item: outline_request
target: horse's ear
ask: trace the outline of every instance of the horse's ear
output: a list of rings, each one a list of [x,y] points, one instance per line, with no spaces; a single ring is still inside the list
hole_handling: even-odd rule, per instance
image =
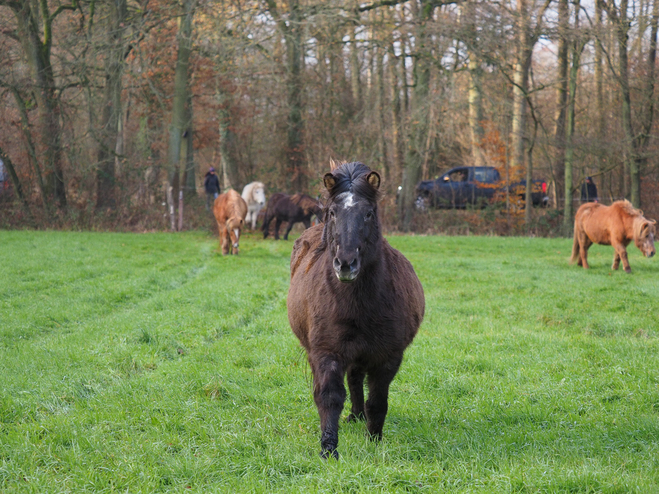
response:
[[[339,161],[335,160],[332,158],[331,157],[329,161],[330,163],[330,170],[333,171],[337,169],[341,164]]]
[[[377,190],[378,188],[379,190],[381,180],[380,176],[377,172],[373,171],[367,176],[367,180],[369,184]]]
[[[330,191],[334,187],[336,183],[336,179],[334,177],[331,173],[326,173],[323,178],[325,187]]]

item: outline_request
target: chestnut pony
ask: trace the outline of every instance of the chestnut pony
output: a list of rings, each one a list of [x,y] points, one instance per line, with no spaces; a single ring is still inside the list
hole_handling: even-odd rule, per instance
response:
[[[245,220],[247,212],[247,205],[239,193],[231,189],[216,198],[214,203],[213,212],[218,225],[220,246],[223,255],[228,255],[231,246],[232,254],[238,254],[240,232]]]
[[[611,245],[615,250],[612,269],[617,270],[622,259],[624,271],[631,273],[626,247],[632,240],[643,254],[649,258],[655,255],[654,239],[656,232],[656,221],[647,219],[643,216],[643,212],[633,207],[628,200],[615,201],[610,207],[597,203],[585,203],[578,210],[575,217],[574,238],[571,260],[572,263],[578,260],[578,265],[588,269],[587,254],[589,247],[594,243],[605,245]]]
[[[293,331],[306,351],[313,376],[313,396],[320,416],[322,457],[337,457],[339,419],[347,396],[343,380],[346,375],[352,406],[348,421],[366,419],[367,429],[373,439],[380,439],[388,407],[389,387],[401,364],[404,351],[414,338],[423,319],[425,306],[423,289],[409,261],[382,237],[377,204],[380,176],[361,162],[343,164],[324,176],[324,184],[330,195],[324,211],[324,222],[305,231],[295,242],[291,258],[291,279],[287,302],[289,322]],[[364,403],[364,380],[366,376],[368,387],[368,400]]]

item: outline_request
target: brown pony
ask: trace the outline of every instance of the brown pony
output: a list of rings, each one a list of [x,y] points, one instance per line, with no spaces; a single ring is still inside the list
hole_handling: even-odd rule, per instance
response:
[[[378,217],[377,203],[380,176],[359,162],[344,164],[324,176],[324,184],[330,194],[324,213],[324,222],[305,231],[295,242],[291,258],[291,279],[287,302],[289,323],[307,353],[313,376],[313,395],[320,416],[322,457],[338,456],[338,426],[346,395],[344,380],[346,374],[352,405],[348,421],[366,419],[367,429],[373,439],[380,439],[388,407],[389,387],[401,364],[404,351],[416,334],[424,315],[425,304],[423,289],[409,261],[383,238]],[[364,403],[364,380],[367,376],[369,399]]]
[[[232,254],[238,254],[240,232],[244,222],[247,212],[247,205],[239,193],[232,189],[218,196],[215,200],[213,210],[214,215],[218,225],[220,244],[223,256],[229,253],[230,244],[232,247]]]
[[[276,240],[279,240],[279,230],[282,223],[287,221],[288,225],[284,235],[284,240],[287,240],[290,232],[294,224],[301,221],[307,229],[311,226],[311,218],[314,214],[319,217],[322,211],[320,203],[306,194],[296,194],[291,196],[281,193],[274,193],[268,202],[264,218],[262,227],[264,239],[268,237],[270,222],[275,219],[275,227],[274,236]]]
[[[611,245],[615,251],[612,269],[617,271],[621,259],[625,271],[630,274],[631,270],[629,265],[626,247],[632,240],[645,256],[649,258],[655,255],[654,239],[656,232],[656,221],[647,219],[643,216],[643,212],[634,208],[628,200],[615,201],[611,206],[605,206],[599,203],[586,203],[579,208],[575,216],[574,239],[570,263],[578,261],[578,265],[588,269],[587,254],[589,247],[594,243],[605,245]]]

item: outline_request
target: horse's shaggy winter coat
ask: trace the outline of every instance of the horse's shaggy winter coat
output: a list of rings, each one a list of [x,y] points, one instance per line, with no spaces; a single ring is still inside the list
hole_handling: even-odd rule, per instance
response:
[[[251,225],[251,229],[254,230],[256,226],[258,215],[261,210],[265,205],[266,200],[265,193],[265,185],[261,182],[255,181],[246,185],[243,190],[241,196],[246,203],[248,208],[246,219],[246,223]]]
[[[269,226],[272,219],[276,219],[274,236],[276,240],[279,240],[279,230],[283,221],[288,223],[284,236],[284,240],[288,240],[288,235],[295,223],[302,222],[307,230],[311,224],[311,218],[314,214],[319,217],[322,211],[320,203],[309,196],[305,194],[296,194],[291,196],[281,193],[272,194],[267,206],[263,224],[263,232],[264,238],[267,238],[269,231]]]
[[[291,258],[291,282],[287,301],[289,321],[292,329],[306,351],[313,375],[313,395],[320,416],[322,456],[338,456],[338,423],[346,396],[344,381],[346,374],[352,405],[348,420],[366,419],[368,431],[373,438],[380,438],[387,412],[389,387],[402,362],[404,350],[412,341],[423,319],[425,306],[423,289],[409,261],[382,237],[377,210],[379,175],[360,163],[343,164],[323,179],[330,196],[324,212],[324,225],[317,225],[305,231],[295,243]],[[366,376],[369,393],[368,400],[364,403],[364,380]]]
[[[572,251],[571,262],[578,261],[578,265],[588,268],[587,253],[590,246],[594,243],[605,245],[611,245],[615,250],[612,269],[617,270],[622,259],[624,271],[630,274],[631,270],[626,250],[626,246],[633,240],[636,245],[646,257],[652,257],[655,253],[654,240],[656,232],[656,221],[647,219],[643,216],[643,212],[633,207],[629,201],[615,201],[611,206],[606,206],[599,203],[585,203],[578,210],[575,217],[574,238]]]
[[[247,205],[238,192],[231,189],[216,198],[214,203],[213,212],[218,225],[220,246],[223,255],[227,255],[231,247],[232,254],[238,254],[239,250],[239,242],[240,232],[243,225],[247,212]]]

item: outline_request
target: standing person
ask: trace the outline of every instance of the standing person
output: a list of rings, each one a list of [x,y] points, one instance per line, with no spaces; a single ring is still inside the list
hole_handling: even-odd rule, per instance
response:
[[[581,203],[588,202],[598,202],[598,197],[597,188],[592,179],[589,175],[586,179],[581,188]]]
[[[205,190],[207,198],[206,205],[207,212],[211,210],[211,203],[217,198],[220,192],[220,185],[218,176],[215,173],[214,167],[211,167],[205,176],[204,183]]]

